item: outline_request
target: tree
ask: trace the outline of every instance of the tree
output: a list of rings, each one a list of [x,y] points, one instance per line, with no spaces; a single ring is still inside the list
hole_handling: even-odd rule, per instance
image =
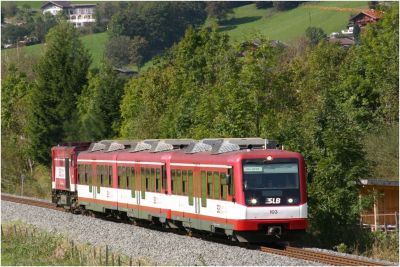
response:
[[[111,36],[122,35],[132,38],[136,36],[140,36],[146,39],[149,44],[148,50],[148,54],[152,56],[163,51],[179,40],[183,35],[187,27],[191,25],[195,26],[202,25],[206,17],[203,2],[129,2],[125,9],[120,10],[118,13],[114,14],[109,25],[109,32]]]
[[[123,93],[123,87],[125,82],[121,77],[120,79],[109,63],[103,62],[98,73],[96,72],[90,72],[88,79],[88,85],[83,88],[82,93],[79,97],[78,102],[78,107],[80,127],[80,140],[96,140],[116,137],[119,129],[120,113],[120,103]]]
[[[29,130],[31,142],[31,152],[35,159],[44,164],[48,164],[50,160],[50,148],[59,142],[75,139],[77,134],[76,117],[77,117],[76,104],[77,98],[87,81],[86,75],[91,62],[90,56],[80,40],[77,32],[70,23],[63,22],[51,29],[46,38],[46,49],[44,54],[36,67],[37,71],[37,84],[32,93],[31,104],[32,102],[32,115],[29,121]]]
[[[130,62],[135,64],[138,68],[138,70],[140,69],[143,64],[148,58],[147,50],[148,48],[148,43],[146,39],[142,37],[138,36],[135,36],[131,41],[129,48],[130,60]]]
[[[315,45],[319,43],[320,41],[325,39],[326,37],[326,35],[322,28],[315,27],[308,27],[305,32],[306,36],[309,41],[311,45]]]
[[[276,10],[281,11],[289,10],[294,8],[298,6],[299,4],[299,2],[297,1],[273,1],[273,5]]]
[[[105,53],[106,56],[114,66],[119,67],[129,64],[130,61],[129,56],[129,49],[131,42],[129,37],[127,36],[120,36],[116,35],[118,36],[111,36],[106,44]]]
[[[11,17],[15,16],[18,10],[17,4],[15,2],[11,1],[3,1],[1,5],[1,9],[5,17]]]
[[[256,3],[255,4],[257,9],[261,9],[268,8],[273,6],[273,1],[256,1]]]
[[[219,22],[220,21],[226,18],[227,14],[231,12],[231,9],[228,2],[214,1],[210,1],[212,2],[207,2],[206,9],[208,16],[212,18],[216,18]]]
[[[10,24],[8,24],[2,29],[2,33],[1,40],[2,38],[2,43],[10,43],[15,44],[17,41],[22,40],[23,37],[29,33],[29,32],[25,27],[21,26],[14,25]]]
[[[10,192],[15,192],[16,186],[19,182],[22,175],[29,176],[33,171],[33,167],[34,163],[32,159],[29,155],[28,150],[30,143],[27,134],[27,125],[29,120],[30,104],[29,95],[34,85],[28,81],[24,73],[19,72],[14,66],[10,66],[6,74],[2,80],[2,96],[1,101],[2,107],[1,120],[2,136],[1,149],[2,147],[1,166],[2,177],[1,186],[3,191]]]

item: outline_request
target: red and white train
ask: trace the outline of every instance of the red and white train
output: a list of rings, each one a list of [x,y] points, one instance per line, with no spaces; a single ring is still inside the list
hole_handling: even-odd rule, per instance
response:
[[[303,157],[298,153],[277,149],[276,144],[260,138],[231,139],[177,140],[160,140],[102,141],[95,143],[80,143],[56,146],[52,148],[52,180],[53,202],[74,210],[84,210],[134,219],[140,219],[163,223],[168,226],[223,234],[240,242],[255,241],[266,241],[268,237],[281,236],[304,232],[307,226],[307,202],[305,165]]]

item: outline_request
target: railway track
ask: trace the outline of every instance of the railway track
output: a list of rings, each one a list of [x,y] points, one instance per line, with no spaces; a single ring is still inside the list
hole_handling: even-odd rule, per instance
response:
[[[304,260],[311,261],[323,264],[327,264],[337,266],[385,266],[387,265],[377,262],[373,261],[369,261],[330,254],[326,253],[288,246],[286,246],[281,249],[269,247],[262,246],[252,247],[253,248],[268,253],[300,259]],[[1,200],[34,206],[60,211],[68,211],[61,207],[57,207],[54,203],[15,196],[1,194]],[[216,241],[221,243],[221,240]],[[231,245],[233,243],[228,243]],[[216,239],[212,239],[213,241]]]

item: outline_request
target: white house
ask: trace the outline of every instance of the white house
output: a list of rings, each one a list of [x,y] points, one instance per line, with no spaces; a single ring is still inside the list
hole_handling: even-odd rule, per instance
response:
[[[94,4],[72,4],[68,1],[47,1],[41,8],[43,14],[48,13],[52,13],[50,14],[55,15],[62,11],[66,14],[69,22],[73,23],[75,27],[81,27],[88,23],[96,22],[94,16],[96,5]]]

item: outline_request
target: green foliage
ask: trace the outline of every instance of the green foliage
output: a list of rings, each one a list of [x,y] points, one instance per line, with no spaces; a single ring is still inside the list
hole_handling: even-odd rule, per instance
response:
[[[281,11],[283,11],[295,8],[296,7],[300,4],[299,3],[298,1],[273,1],[273,6],[276,10]]]
[[[105,51],[105,55],[107,58],[114,66],[119,67],[126,65],[130,63],[129,57],[129,53],[130,39],[128,36],[118,35],[116,36],[111,36],[106,44]]]
[[[167,48],[180,39],[189,25],[197,25],[202,24],[205,19],[204,3],[200,2],[129,2],[125,8],[119,10],[119,12],[113,15],[109,27],[109,32],[111,36],[120,35],[124,35],[131,38],[138,36],[145,38],[149,44],[148,54],[155,55]]]
[[[232,12],[230,6],[231,5],[227,2],[221,1],[210,1],[209,3],[208,1],[205,9],[207,13],[210,18],[214,18],[218,20],[219,21],[225,19],[228,14]]]
[[[31,103],[32,105],[32,115],[28,123],[31,143],[31,153],[35,159],[41,163],[48,164],[50,159],[49,147],[55,145],[59,142],[75,139],[77,131],[76,120],[77,116],[76,105],[77,98],[87,81],[86,74],[91,62],[90,56],[82,44],[75,29],[68,22],[63,22],[50,30],[46,38],[46,51],[37,66],[37,74],[38,72],[37,84],[32,93]]]
[[[306,37],[309,41],[311,45],[315,45],[326,38],[326,35],[323,29],[315,27],[308,27],[305,32]]]
[[[391,124],[398,121],[398,92],[399,84],[398,73],[399,55],[398,44],[399,32],[398,7],[394,6],[392,9],[387,11],[383,19],[377,23],[368,25],[361,37],[360,44],[351,49],[344,65],[341,71],[340,84],[342,93],[341,98],[352,118],[364,129],[370,129],[382,124]]]
[[[382,125],[372,132],[368,134],[365,138],[364,144],[366,152],[367,158],[371,164],[371,172],[369,173],[369,177],[374,178],[381,178],[385,179],[398,180],[399,176],[399,149],[399,126],[397,122],[392,125]]]
[[[33,226],[18,222],[11,222],[2,225],[1,247],[2,261],[2,265],[27,265],[40,266],[44,265],[53,266],[106,266],[105,247],[95,247],[89,244],[80,244],[69,240],[66,236],[58,234],[51,234],[44,231],[40,230]],[[111,254],[113,254],[114,264],[120,262],[122,266],[131,263],[135,265],[151,265],[151,261],[144,259],[131,259],[127,256],[120,253],[108,250],[108,265],[113,264]]]
[[[33,164],[31,157],[29,156],[28,149],[30,143],[27,137],[27,125],[29,120],[30,102],[30,92],[33,88],[33,84],[29,82],[24,74],[18,71],[15,67],[11,66],[6,75],[2,81],[2,97],[1,102],[2,108],[1,117],[2,139],[1,171],[3,179],[1,185],[2,191],[16,190],[15,185],[20,183],[21,176],[29,177],[32,172]]]
[[[117,76],[117,74],[109,64],[103,63],[98,73],[94,72],[89,72],[88,85],[84,87],[78,101],[78,107],[80,126],[80,140],[96,140],[116,137],[119,129],[120,113],[119,107],[123,92],[123,86],[125,81]]]

